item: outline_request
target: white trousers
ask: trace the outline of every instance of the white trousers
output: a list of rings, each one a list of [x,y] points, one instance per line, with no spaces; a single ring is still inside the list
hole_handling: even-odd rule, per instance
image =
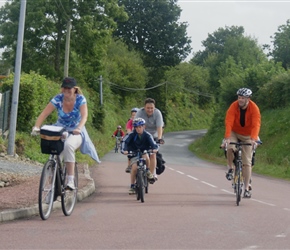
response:
[[[64,162],[75,162],[75,151],[81,146],[82,142],[82,136],[80,135],[69,135],[64,144],[64,149],[60,155],[60,159],[62,160],[62,158]]]

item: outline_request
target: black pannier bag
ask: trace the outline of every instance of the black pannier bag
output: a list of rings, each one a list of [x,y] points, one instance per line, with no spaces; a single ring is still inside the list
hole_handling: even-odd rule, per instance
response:
[[[158,152],[156,154],[157,165],[156,168],[156,174],[159,175],[163,173],[165,169],[165,162],[163,158],[162,159],[162,154]]]
[[[64,143],[61,139],[62,135],[65,130],[63,127],[50,125],[45,125],[40,128],[41,145],[41,152],[44,154],[53,154],[58,155],[63,151],[64,147]]]

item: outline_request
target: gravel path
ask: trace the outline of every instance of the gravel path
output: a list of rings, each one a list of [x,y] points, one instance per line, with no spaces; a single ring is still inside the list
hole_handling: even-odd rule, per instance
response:
[[[6,173],[19,174],[23,176],[31,176],[40,174],[42,170],[42,165],[40,164],[36,164],[28,163],[20,161],[14,160],[4,160],[0,159],[0,176],[2,173]]]

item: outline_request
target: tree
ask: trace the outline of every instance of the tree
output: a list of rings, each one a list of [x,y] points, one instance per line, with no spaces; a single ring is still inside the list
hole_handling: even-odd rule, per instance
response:
[[[113,93],[116,97],[116,94],[120,96],[120,99],[124,100],[127,98],[133,97],[143,100],[145,93],[145,89],[147,81],[147,72],[143,65],[143,62],[140,56],[140,54],[135,51],[129,51],[126,45],[119,40],[117,41],[112,41],[108,47],[108,51],[107,56],[104,63],[104,83],[109,85]],[[115,98],[112,95],[111,98]]]
[[[186,22],[180,23],[178,21],[181,11],[180,7],[176,4],[177,0],[133,0],[119,0],[120,6],[124,6],[126,12],[128,13],[129,19],[125,22],[117,19],[118,27],[114,34],[117,37],[123,39],[130,49],[132,48],[143,53],[144,61],[146,67],[155,68],[163,66],[174,66],[178,64],[187,57],[191,50],[190,45],[191,40],[188,37],[186,32],[187,24]]]
[[[270,51],[269,56],[272,56],[275,62],[282,62],[282,65],[286,70],[290,68],[290,18],[286,23],[285,25],[282,25],[278,27],[278,31],[274,33],[274,37],[270,37],[274,39],[272,42],[273,44],[273,49],[274,50]]]
[[[207,104],[212,103],[213,100],[210,88],[208,83],[209,75],[208,70],[204,67],[198,66],[194,64],[185,62],[173,67],[172,67],[167,71],[165,72],[166,92],[166,97],[167,103],[170,99],[174,104],[178,96],[182,101],[177,102],[185,106],[186,108],[189,104],[197,104],[200,108],[204,108]]]
[[[238,65],[239,71],[240,73],[247,68],[260,63],[267,61],[266,55],[263,53],[262,48],[259,47],[256,40],[249,37],[243,35],[244,31],[244,27],[231,26],[233,27],[220,28],[212,34],[210,34],[206,40],[202,42],[205,47],[205,51],[200,51],[195,55],[191,61],[192,62],[197,64],[208,68],[210,73],[210,79],[209,81],[210,85],[215,91],[217,98],[220,91],[221,78],[228,76],[225,74],[229,71],[222,70],[220,69],[226,61],[228,66]]]
[[[71,72],[74,72],[74,76],[80,78],[84,75],[89,78],[99,70],[103,56],[105,55],[107,42],[116,26],[113,18],[126,19],[126,15],[122,8],[118,6],[117,0],[88,0],[84,1],[72,0],[57,0],[53,1],[41,0],[35,1],[27,1],[24,42],[23,46],[22,69],[26,72],[33,70],[52,78],[58,78],[63,76],[63,71],[65,44],[67,29],[67,24],[70,19],[72,24],[71,41],[71,47],[72,63],[76,63],[78,67],[71,67]],[[4,48],[3,58],[10,61],[13,64],[15,57],[20,0],[12,0],[11,3],[7,3],[0,9],[0,48]]]

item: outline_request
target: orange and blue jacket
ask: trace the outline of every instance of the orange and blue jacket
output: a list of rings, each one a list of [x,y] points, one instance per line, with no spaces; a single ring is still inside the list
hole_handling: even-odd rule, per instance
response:
[[[244,135],[245,136],[249,136],[253,139],[257,140],[258,138],[259,133],[261,124],[261,118],[260,111],[258,107],[254,102],[250,100],[245,114],[245,122],[244,126],[241,125],[240,116],[240,108],[238,104],[238,100],[232,103],[227,111],[225,121],[225,138],[229,138],[232,131],[238,134]]]

